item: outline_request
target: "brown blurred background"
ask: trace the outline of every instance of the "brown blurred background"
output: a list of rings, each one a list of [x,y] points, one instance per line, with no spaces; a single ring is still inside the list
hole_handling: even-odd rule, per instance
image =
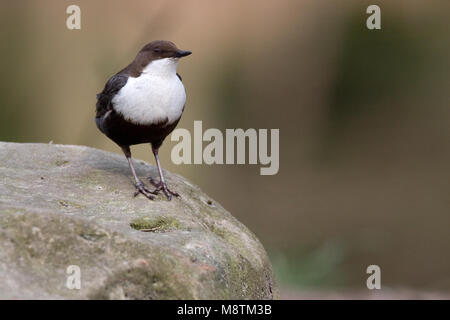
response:
[[[247,1],[123,1],[60,1],[1,1],[0,16],[0,108],[0,141],[48,142],[86,145],[119,153],[119,148],[97,130],[94,123],[95,94],[101,90],[106,80],[130,62],[145,43],[157,39],[172,40],[182,49],[195,52],[178,66],[188,94],[186,110],[178,127],[193,130],[193,120],[203,120],[203,128],[280,128],[280,172],[274,176],[259,176],[259,166],[237,165],[172,165],[169,152],[175,144],[168,139],[162,149],[163,166],[190,179],[223,205],[258,236],[270,254],[284,297],[304,297],[303,292],[343,292],[348,290],[366,294],[366,267],[373,263],[381,266],[383,290],[450,293],[450,138],[449,79],[450,29],[448,19],[449,1],[319,1],[315,0]],[[377,3],[381,8],[382,30],[371,31],[366,28],[366,7]],[[67,30],[66,9],[72,3],[81,7],[81,30]],[[149,147],[142,145],[133,148],[135,157],[154,162]]]

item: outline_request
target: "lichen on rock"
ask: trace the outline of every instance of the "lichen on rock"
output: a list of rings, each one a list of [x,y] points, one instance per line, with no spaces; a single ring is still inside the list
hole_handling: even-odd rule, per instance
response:
[[[275,299],[278,293],[270,263],[263,247],[254,234],[238,221],[217,202],[183,177],[166,172],[167,183],[183,196],[169,202],[161,195],[153,201],[140,197],[133,198],[134,189],[127,164],[123,156],[86,147],[49,144],[0,143],[0,299]],[[69,289],[66,285],[68,277],[67,268],[74,265],[80,267],[81,289]],[[140,177],[157,177],[156,167],[141,161],[135,161],[137,172]]]
[[[142,217],[131,220],[130,226],[135,229],[140,231],[147,232],[162,232],[180,228],[181,224],[176,219],[168,217],[161,216],[156,218],[148,217]]]

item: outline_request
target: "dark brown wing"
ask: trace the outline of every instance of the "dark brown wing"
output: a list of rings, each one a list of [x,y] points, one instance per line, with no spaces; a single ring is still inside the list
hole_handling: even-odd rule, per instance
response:
[[[96,118],[100,118],[104,116],[109,110],[112,110],[112,106],[111,102],[115,95],[126,83],[128,79],[128,76],[123,74],[116,74],[108,80],[102,92],[97,94],[96,113]]]

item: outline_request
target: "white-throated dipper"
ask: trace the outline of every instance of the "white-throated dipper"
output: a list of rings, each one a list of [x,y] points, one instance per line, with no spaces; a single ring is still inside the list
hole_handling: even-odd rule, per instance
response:
[[[172,42],[159,40],[151,42],[144,46],[131,63],[108,80],[102,92],[97,94],[96,113],[95,121],[97,126],[104,134],[121,147],[127,159],[135,181],[136,189],[135,197],[140,193],[150,199],[154,199],[153,195],[163,191],[169,201],[174,196],[180,196],[176,192],[169,190],[165,181],[159,159],[158,151],[167,135],[171,133],[180,119],[185,106],[186,96],[185,89],[180,77],[176,70],[180,57],[190,56],[191,52],[178,49]],[[159,184],[150,178],[150,182],[156,186],[155,190],[149,190],[137,176],[131,158],[130,146],[144,143],[150,143],[154,154],[160,178]]]

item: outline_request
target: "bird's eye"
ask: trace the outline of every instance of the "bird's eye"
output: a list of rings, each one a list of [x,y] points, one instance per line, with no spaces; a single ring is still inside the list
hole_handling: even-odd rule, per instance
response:
[[[154,48],[153,51],[157,53],[161,52],[161,49],[159,48]]]

